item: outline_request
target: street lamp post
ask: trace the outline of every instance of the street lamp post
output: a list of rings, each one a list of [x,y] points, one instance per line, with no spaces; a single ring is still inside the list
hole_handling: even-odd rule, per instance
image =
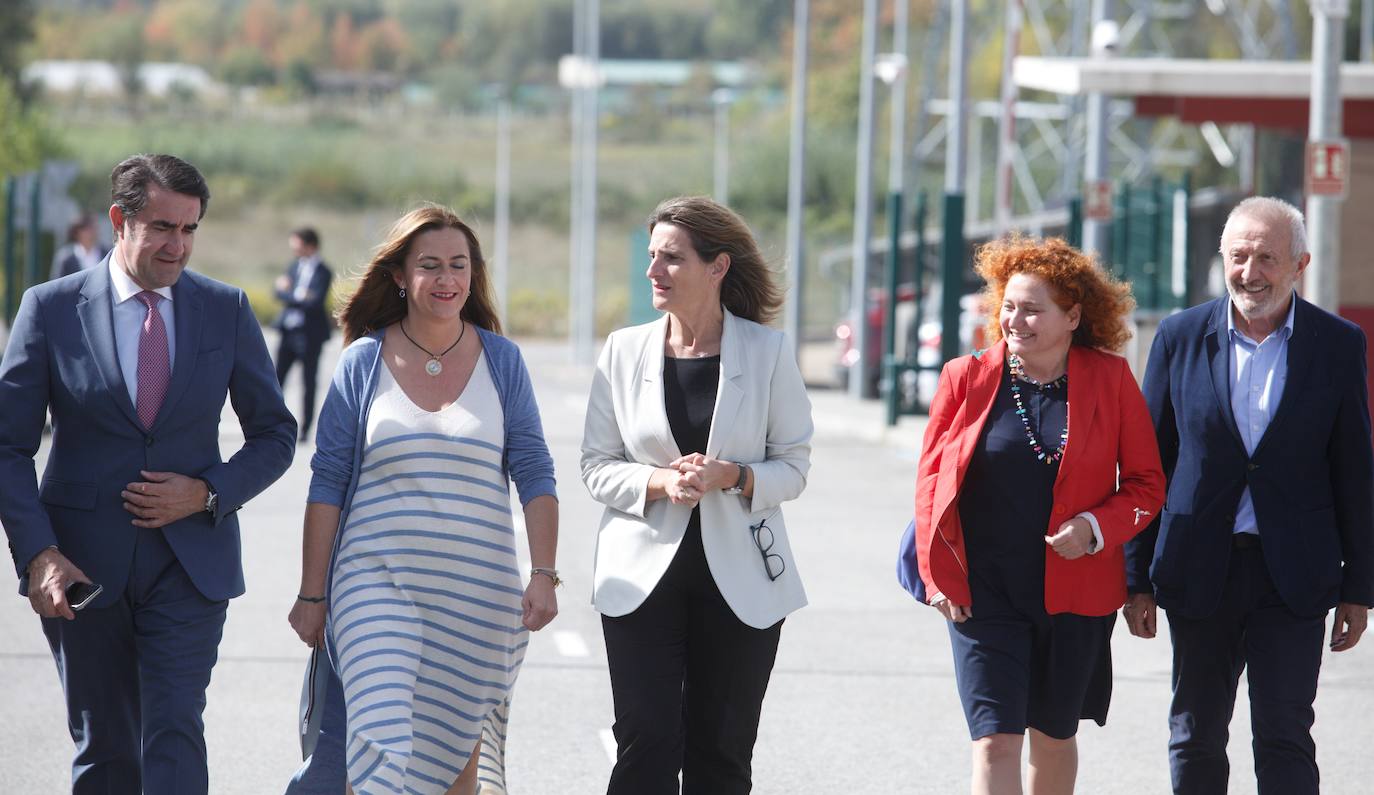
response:
[[[870,332],[867,319],[867,302],[869,263],[869,247],[872,219],[872,173],[874,125],[874,69],[876,58],[877,0],[864,0],[856,173],[850,307],[851,339],[855,356],[849,372],[848,392],[855,398],[867,397],[867,374],[874,365],[869,356]]]
[[[802,214],[804,199],[807,70],[809,25],[809,0],[794,0],[792,86],[787,213],[787,301],[785,305],[785,326],[796,350],[800,351],[802,341],[804,246]]]
[[[875,65],[875,74],[890,90],[889,181],[887,203],[888,229],[888,249],[885,267],[885,293],[882,346],[882,391],[887,405],[889,425],[894,424],[898,406],[900,385],[898,379],[895,351],[897,297],[901,266],[901,235],[903,224],[903,198],[905,169],[904,150],[906,114],[905,109],[906,76],[908,69],[907,50],[907,16],[908,0],[895,0],[893,52],[878,55]]]
[[[713,197],[717,203],[728,206],[729,192],[729,165],[730,109],[735,100],[735,92],[728,88],[718,88],[712,92],[711,98],[714,108],[714,156],[713,179]]]
[[[509,271],[510,263],[509,248],[510,202],[510,101],[504,98],[498,103],[497,116],[497,143],[495,227],[495,256],[494,279],[500,316],[509,323]]]
[[[1345,20],[1349,11],[1349,0],[1310,0],[1313,21],[1311,103],[1309,115],[1309,142],[1331,141],[1340,138],[1343,124],[1340,76]],[[1312,260],[1305,273],[1305,296],[1319,307],[1334,313],[1339,308],[1341,215],[1342,203],[1340,196],[1310,195],[1305,206]]]

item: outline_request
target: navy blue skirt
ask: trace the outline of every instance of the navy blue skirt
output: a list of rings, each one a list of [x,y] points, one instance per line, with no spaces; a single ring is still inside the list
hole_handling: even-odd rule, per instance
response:
[[[998,733],[1022,734],[1028,727],[1060,740],[1075,736],[1080,720],[1089,719],[1105,724],[1112,688],[1110,641],[1116,613],[1099,617],[1070,614],[1048,615],[1041,608],[1038,615],[1019,612],[1010,603],[994,607],[985,593],[974,597],[973,618],[963,623],[948,622],[957,684],[972,740]]]
[[[1028,442],[1027,424],[1033,429],[1042,449],[1054,450],[1068,421],[1067,383],[1063,380],[1041,386],[1020,382],[1020,406],[1011,391],[1012,375],[1006,370],[962,484],[959,507],[968,557],[973,619],[949,626],[957,683],[973,740],[996,733],[1021,734],[1028,726],[1060,740],[1074,736],[1082,718],[1104,723],[1111,693],[1110,637],[1116,614],[1099,617],[1045,613],[1045,536],[1058,531],[1049,524],[1059,466],[1053,458],[1048,466]]]

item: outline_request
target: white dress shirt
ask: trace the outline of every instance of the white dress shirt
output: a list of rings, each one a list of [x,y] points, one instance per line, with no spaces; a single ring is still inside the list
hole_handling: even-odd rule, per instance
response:
[[[111,276],[114,335],[119,366],[132,403],[137,406],[137,379],[139,342],[147,312],[144,304],[133,296],[143,291],[123,269],[118,263],[119,256],[117,251],[110,257],[108,267]],[[168,342],[169,364],[174,364],[176,347],[172,289],[167,286],[154,291],[165,299],[156,304],[164,323]]]

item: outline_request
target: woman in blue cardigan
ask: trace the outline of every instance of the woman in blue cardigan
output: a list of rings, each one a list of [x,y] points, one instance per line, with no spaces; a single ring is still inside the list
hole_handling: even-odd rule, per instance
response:
[[[544,627],[555,615],[557,512],[553,472],[526,367],[515,345],[500,335],[484,259],[473,231],[445,207],[423,206],[398,220],[366,269],[361,285],[340,314],[347,345],[321,412],[305,520],[301,589],[289,620],[303,641],[316,649],[327,641],[338,682],[331,685],[321,743],[333,743],[329,790],[340,791],[339,749],[353,792],[474,793],[480,755],[484,779],[501,780],[506,710],[530,631]],[[517,566],[508,487],[513,479],[523,507],[533,568],[527,586]],[[346,705],[347,730],[339,727],[340,696]],[[293,793],[315,790],[300,780]]]

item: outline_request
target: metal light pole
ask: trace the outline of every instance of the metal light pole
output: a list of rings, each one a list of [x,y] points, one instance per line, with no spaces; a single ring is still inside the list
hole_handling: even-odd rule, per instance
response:
[[[728,88],[718,88],[711,93],[711,100],[714,106],[714,143],[713,198],[719,204],[728,205],[729,191],[729,162],[730,110],[735,98],[734,92]]]
[[[510,324],[509,309],[509,269],[510,265],[509,246],[510,206],[510,102],[502,98],[497,107],[497,155],[495,189],[495,227],[493,285],[497,294],[499,316],[506,324]]]
[[[582,231],[579,275],[577,317],[577,332],[574,342],[574,356],[577,363],[590,365],[595,361],[595,343],[597,243],[597,162],[599,126],[600,44],[599,0],[585,0],[586,18],[583,28],[588,84],[584,91],[584,105],[582,113],[583,134],[581,142],[582,174],[580,205]]]
[[[1021,32],[1024,15],[1022,0],[1007,0],[1006,20],[1004,34],[1004,48],[1000,98],[1002,112],[997,154],[997,178],[994,215],[996,229],[999,235],[1008,231],[1013,213],[1013,162],[1016,144],[1016,120],[1015,105],[1017,97],[1017,89],[1013,76],[1013,65],[1015,57],[1019,54]]]
[[[869,244],[872,222],[872,171],[874,126],[874,66],[876,58],[877,20],[877,0],[864,0],[856,171],[850,318],[853,350],[857,354],[849,372],[848,392],[855,398],[866,397],[866,373],[878,363],[869,361],[868,353],[870,333],[867,320],[867,302],[869,263]]]
[[[1084,172],[1085,182],[1093,183],[1108,179],[1109,174],[1108,151],[1108,98],[1100,92],[1091,92],[1087,98],[1086,160]],[[1114,0],[1094,0],[1092,11],[1092,58],[1104,58],[1114,54],[1118,46],[1119,31],[1114,20]],[[1085,253],[1104,255],[1107,249],[1107,222],[1085,218],[1083,225],[1083,249]]]
[[[809,22],[809,0],[794,0],[792,87],[787,214],[787,299],[785,305],[785,330],[791,337],[795,348],[799,351],[802,340],[804,248],[803,221],[803,207],[805,191],[805,156],[807,73]]]
[[[1309,116],[1309,142],[1328,141],[1340,138],[1342,134],[1342,99],[1340,81],[1340,66],[1344,41],[1344,26],[1349,8],[1348,0],[1310,0],[1313,19],[1311,100]],[[1306,205],[1307,228],[1312,259],[1305,273],[1305,297],[1321,308],[1334,313],[1339,307],[1340,272],[1341,197],[1309,195]]]
[[[560,68],[560,80],[571,89],[569,158],[570,162],[569,235],[568,339],[573,360],[578,361],[579,309],[582,303],[580,294],[582,243],[582,213],[580,203],[582,179],[583,94],[585,89],[579,75],[585,63],[585,0],[574,0],[573,31],[573,54],[569,61],[568,75],[564,75]]]
[[[1362,0],[1360,28],[1360,62],[1367,63],[1374,61],[1374,0]]]
[[[893,0],[894,12],[893,50],[878,57],[875,67],[876,74],[891,90],[889,150],[889,181],[887,205],[888,227],[888,249],[885,267],[885,293],[882,347],[882,389],[888,404],[889,425],[893,423],[900,387],[897,377],[895,353],[897,297],[901,266],[901,234],[904,221],[903,201],[905,166],[906,89],[909,0]]]
[[[949,74],[949,100],[951,107],[947,124],[945,190],[944,196],[942,249],[941,356],[947,362],[960,356],[960,301],[963,288],[965,258],[963,182],[966,168],[967,85],[967,0],[951,0],[951,11]]]

